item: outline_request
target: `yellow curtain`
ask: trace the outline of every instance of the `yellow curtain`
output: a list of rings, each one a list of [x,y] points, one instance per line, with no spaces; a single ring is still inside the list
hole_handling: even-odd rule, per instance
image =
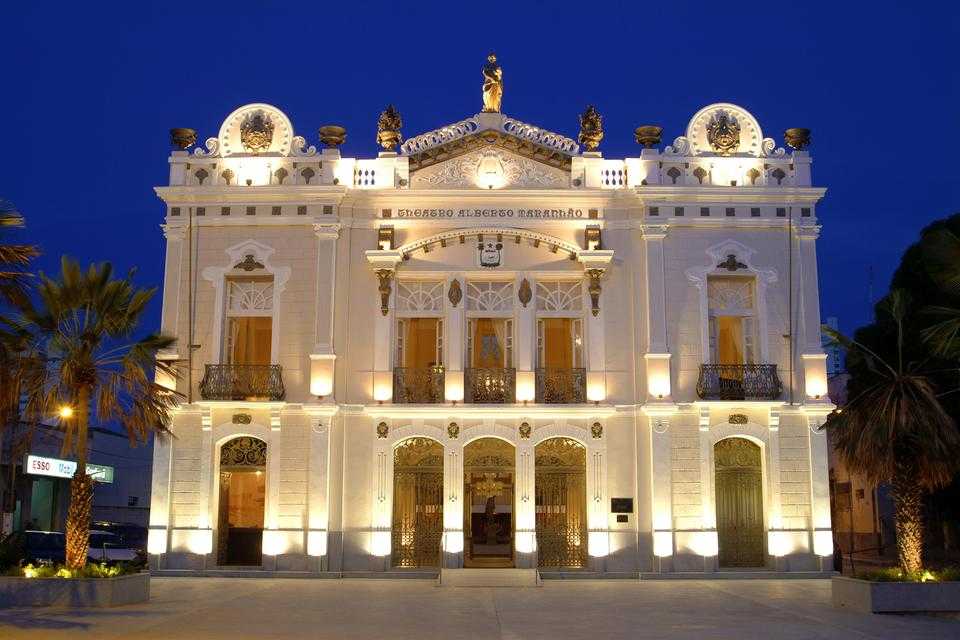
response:
[[[505,321],[500,319],[478,318],[473,321],[474,333],[472,340],[471,366],[478,368],[499,368],[504,366],[503,362],[505,345]],[[490,348],[491,343],[495,348]]]
[[[572,337],[572,321],[568,318],[547,318],[542,320],[543,324],[544,356],[544,361],[540,366],[548,368],[573,368]]]
[[[438,318],[411,318],[406,321],[405,349],[403,366],[411,368],[423,368],[435,366],[439,364],[437,356],[437,340]]]
[[[229,328],[231,339],[230,363],[235,364],[264,365],[271,363],[272,319],[268,317],[244,317],[240,318],[231,318]]]
[[[717,348],[718,364],[740,365],[744,363],[743,344],[743,326],[742,319],[737,316],[716,316],[717,334]]]

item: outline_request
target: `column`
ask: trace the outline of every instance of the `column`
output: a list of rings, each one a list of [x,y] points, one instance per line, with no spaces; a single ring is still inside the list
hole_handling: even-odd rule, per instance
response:
[[[212,512],[214,487],[216,486],[212,473],[213,462],[215,454],[212,435],[212,410],[208,407],[203,407],[201,411],[200,468],[200,491],[197,522],[197,543],[195,549],[206,549],[203,560],[203,568],[206,568],[208,561],[207,557],[212,550],[213,534],[212,527],[213,517]]]
[[[643,227],[646,279],[647,352],[645,356],[647,385],[647,402],[671,402],[672,380],[670,361],[671,356],[667,344],[667,335],[665,289],[664,244],[668,228],[664,225],[647,225]]]
[[[537,564],[534,479],[535,471],[535,462],[534,447],[529,439],[522,439],[517,443],[516,460],[517,464],[515,482],[516,526],[516,560],[518,568],[536,568]]]
[[[521,273],[517,278],[515,284],[520,307],[515,306],[515,335],[514,354],[517,371],[516,380],[516,401],[521,402],[531,402],[535,400],[536,334],[536,282],[532,277]]]
[[[583,250],[578,255],[578,259],[583,265],[588,284],[588,293],[591,312],[586,317],[587,400],[593,402],[600,402],[606,399],[605,370],[605,338],[603,309],[605,305],[601,299],[602,287],[601,281],[612,261],[614,253],[612,250]]]
[[[463,564],[464,535],[463,526],[463,488],[462,447],[458,438],[462,426],[451,420],[446,429],[447,439],[444,445],[444,503],[443,520],[444,532],[442,566],[446,568],[461,568]]]
[[[674,543],[672,505],[672,440],[670,431],[669,416],[652,414],[648,414],[651,443],[651,459],[647,464],[641,465],[640,470],[646,467],[651,475],[654,567],[654,571],[666,573],[673,570]]]
[[[334,318],[337,271],[337,242],[340,230],[340,224],[319,224],[314,224],[314,232],[317,238],[317,283],[315,295],[315,345],[310,356],[310,394],[319,398],[332,395],[334,391],[335,369],[334,330]]]
[[[308,410],[309,432],[307,529],[306,551],[309,556],[316,559],[316,571],[327,571],[328,527],[328,467],[330,423],[333,419],[333,414]]]
[[[820,570],[831,570],[833,563],[833,545],[829,487],[828,445],[826,431],[822,428],[827,418],[825,413],[812,413],[807,415],[810,465],[811,547],[820,560]]]
[[[154,433],[154,444],[151,489],[150,515],[147,548],[149,555],[161,556],[166,553],[169,546],[170,506],[170,493],[172,477],[172,471],[173,451],[175,439],[172,435],[162,436]],[[176,431],[178,414],[174,413],[174,423],[171,427],[172,432]],[[162,567],[158,558],[158,569]]]
[[[466,284],[461,274],[452,274],[446,283],[446,294],[444,298],[444,361],[446,365],[445,378],[445,399],[452,402],[461,402],[464,398],[464,326],[464,291]]]
[[[393,297],[394,279],[397,266],[402,259],[400,252],[392,250],[367,250],[365,255],[377,278],[378,296],[378,310],[375,314],[374,341],[374,369],[372,385],[372,397],[379,402],[387,401],[392,398],[391,335],[393,320]]]

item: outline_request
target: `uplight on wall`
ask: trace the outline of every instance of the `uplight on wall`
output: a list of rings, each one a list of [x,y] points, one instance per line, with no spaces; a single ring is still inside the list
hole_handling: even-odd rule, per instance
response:
[[[462,530],[452,530],[444,533],[444,551],[450,553],[459,553],[463,551],[464,547],[464,534]]]
[[[606,396],[605,384],[601,381],[592,381],[587,388],[587,397],[589,401],[598,404],[604,400]]]
[[[208,529],[198,529],[190,532],[187,545],[190,552],[195,554],[204,555],[211,553],[212,549],[212,530]]]
[[[648,382],[648,390],[651,396],[660,399],[667,398],[670,396],[671,390],[670,380],[668,376],[662,375],[654,375],[656,376],[651,376]]]
[[[148,533],[147,549],[149,554],[157,555],[166,553],[167,547],[167,533],[166,529],[150,529]]]
[[[371,547],[370,551],[372,555],[379,557],[384,557],[390,554],[391,550],[391,531],[375,531],[371,533]]]
[[[703,556],[712,557],[718,555],[718,540],[717,533],[712,531],[694,532],[691,544],[692,550],[697,554]]]
[[[523,553],[532,553],[536,548],[536,543],[535,532],[527,531],[522,532],[518,531],[516,534],[516,539],[515,543],[517,551]]]
[[[458,372],[450,371],[445,376],[445,397],[447,401],[453,403],[462,402],[464,397],[464,389],[463,372]]]
[[[517,372],[516,377],[516,398],[518,402],[527,403],[535,400],[535,379],[534,372],[529,371],[527,372]]]
[[[330,395],[333,390],[333,380],[329,376],[319,375],[312,379],[310,388],[311,394],[318,397],[322,397]]]
[[[673,535],[671,531],[655,531],[653,534],[653,539],[654,555],[661,558],[671,556],[673,553]]]
[[[819,556],[824,557],[831,556],[834,552],[834,548],[832,531],[828,530],[815,530],[813,536],[814,553]]]
[[[818,375],[807,376],[805,387],[806,385],[806,393],[808,397],[819,400],[827,396],[828,392],[826,378]]]
[[[769,552],[772,556],[779,557],[785,556],[791,551],[787,534],[782,531],[770,531],[768,534],[768,548]]]
[[[324,530],[312,530],[308,532],[307,547],[308,555],[316,557],[327,555],[327,532]]]
[[[593,531],[588,533],[588,552],[591,557],[606,557],[609,553],[609,533],[602,531]]]
[[[379,403],[388,402],[392,397],[392,387],[384,383],[380,383],[374,386],[374,399]]]
[[[288,549],[288,542],[284,533],[276,530],[272,530],[268,529],[263,531],[262,548],[263,555],[275,556],[285,553]]]

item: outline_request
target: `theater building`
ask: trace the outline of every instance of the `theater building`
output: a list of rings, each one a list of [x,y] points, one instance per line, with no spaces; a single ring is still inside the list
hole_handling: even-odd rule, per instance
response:
[[[185,364],[181,380],[163,380],[185,394],[168,438],[155,446],[149,546],[154,569],[210,572],[226,568],[354,575],[474,567],[507,567],[614,575],[737,570],[819,571],[833,567],[826,437],[820,428],[830,410],[820,332],[816,243],[820,227],[815,208],[826,190],[812,186],[808,130],[787,130],[785,152],[744,108],[726,102],[701,108],[671,145],[662,146],[659,126],[639,127],[634,158],[604,158],[602,117],[591,107],[582,114],[576,140],[515,119],[501,112],[502,75],[494,57],[484,69],[483,112],[405,139],[399,112],[385,110],[375,132],[383,150],[375,159],[346,157],[342,128],[321,127],[319,150],[305,140],[282,111],[268,104],[246,104],[227,116],[217,135],[196,148],[192,130],[175,130],[169,184],[155,189],[165,206],[166,251],[162,330],[178,338],[176,351],[161,355]]]

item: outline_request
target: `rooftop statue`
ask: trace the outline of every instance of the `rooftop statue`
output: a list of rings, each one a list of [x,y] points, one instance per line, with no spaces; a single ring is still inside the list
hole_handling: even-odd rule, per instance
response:
[[[400,114],[393,105],[389,105],[386,110],[382,112],[378,120],[378,126],[377,141],[380,146],[388,151],[392,151],[402,140],[402,136],[400,130],[402,126],[402,120]]]
[[[580,132],[578,138],[579,142],[584,145],[585,150],[591,152],[596,151],[604,135],[602,124],[602,117],[593,105],[589,105],[584,113],[580,115]]]
[[[501,103],[503,92],[502,68],[497,64],[497,59],[495,53],[490,53],[487,58],[487,64],[484,65],[482,71],[484,79],[483,88],[483,112],[488,113],[499,113],[501,110]]]

